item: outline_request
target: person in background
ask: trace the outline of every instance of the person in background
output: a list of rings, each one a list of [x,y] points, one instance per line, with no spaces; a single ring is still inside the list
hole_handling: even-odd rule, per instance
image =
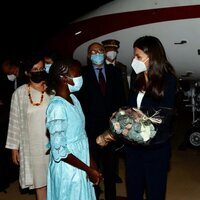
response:
[[[9,100],[11,100],[11,96],[15,89],[20,86],[27,82],[27,78],[24,72],[24,70],[21,62],[19,58],[11,57],[9,57],[2,62],[1,67],[1,80],[4,80],[4,82],[2,82],[2,86],[0,87],[4,87],[4,93],[9,93],[9,95],[7,95]]]
[[[126,98],[126,102],[128,100],[129,90],[129,85],[127,75],[128,77],[127,70],[127,66],[122,63],[118,61],[117,57],[119,52],[120,43],[118,40],[114,39],[108,39],[103,41],[102,42],[102,43],[105,49],[105,60],[106,64],[110,64],[118,68],[121,72],[123,80],[124,88]],[[118,168],[119,162],[118,157],[117,155],[116,166],[116,183],[122,183],[122,179],[121,178],[118,174],[119,174],[119,166]],[[123,151],[119,151],[115,153],[118,153],[120,157],[123,157]]]
[[[128,99],[129,91],[129,85],[127,75],[127,66],[122,63],[121,62],[117,60],[118,51],[120,46],[120,42],[118,40],[112,39],[108,39],[103,41],[102,42],[102,43],[105,49],[105,60],[106,64],[111,64],[116,67],[119,68],[122,74],[123,81],[125,94],[126,96],[126,100]]]
[[[7,135],[8,124],[9,120],[9,116],[11,97],[15,89],[26,82],[26,80],[25,75],[20,63],[19,59],[16,58],[12,56],[7,57],[9,58],[4,58],[0,68],[0,111],[1,115],[0,120],[0,191],[5,190],[9,185],[9,183],[17,179],[18,179],[18,167],[14,166],[10,157],[10,150],[6,149],[5,146]]]
[[[11,149],[12,151],[12,159],[15,164],[19,166],[19,182],[22,189],[27,188],[31,189],[35,189],[36,195],[37,200],[46,200],[46,184],[49,155],[45,154],[47,150],[45,145],[48,143],[48,138],[46,134],[45,117],[46,110],[50,97],[45,93],[46,87],[46,73],[44,70],[44,63],[42,57],[34,54],[26,59],[23,64],[24,66],[25,72],[29,80],[28,84],[24,84],[16,89],[12,95],[10,112],[8,132],[6,143],[6,148]]]
[[[94,164],[90,158],[88,140],[85,128],[85,118],[80,103],[73,93],[77,91],[81,88],[83,81],[80,71],[80,62],[72,59],[67,59],[54,62],[50,69],[48,85],[48,93],[55,93],[55,95],[51,100],[48,106],[46,114],[46,125],[49,131],[50,137],[50,159],[48,171],[47,196],[47,200],[96,200],[93,184],[97,185],[102,178],[101,173],[98,172]]]
[[[174,110],[176,100],[177,84],[177,80],[175,71],[173,67],[167,59],[165,51],[163,46],[159,39],[153,36],[144,36],[137,39],[133,44],[134,54],[134,58],[131,65],[133,69],[131,80],[131,92],[128,104],[131,107],[135,107],[140,109],[151,117],[151,111],[156,111],[160,110],[159,115],[163,118],[163,122],[156,128],[157,132],[154,138],[148,143],[150,144],[144,146],[140,145],[130,145],[126,144],[125,149],[125,162],[126,170],[127,192],[127,196],[128,200],[142,200],[145,191],[148,200],[164,200],[166,192],[167,180],[168,173],[171,155],[171,150],[170,139],[172,135],[173,109]]]
[[[114,146],[111,144],[104,148],[100,148],[100,147],[96,142],[96,138],[106,130],[109,128],[109,120],[113,112],[117,110],[121,106],[125,105],[125,96],[122,76],[120,70],[111,65],[107,65],[105,62],[105,50],[102,44],[95,42],[90,44],[88,48],[88,66],[82,68],[83,85],[79,93],[77,94],[83,109],[86,119],[86,132],[87,132],[90,145],[90,152],[92,156],[97,164],[98,168],[102,170],[104,179],[104,183],[105,197],[106,200],[116,200],[116,184],[115,180],[116,170],[116,164],[115,160],[117,155],[116,154]],[[99,199],[100,191],[100,187],[95,187],[97,199]]]
[[[50,69],[50,68],[54,61],[58,60],[59,58],[58,54],[54,51],[50,49],[48,49],[43,52],[43,57],[45,65],[45,70],[48,74]]]

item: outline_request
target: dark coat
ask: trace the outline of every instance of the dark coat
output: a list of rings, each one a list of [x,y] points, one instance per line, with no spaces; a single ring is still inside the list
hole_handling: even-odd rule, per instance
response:
[[[150,145],[157,144],[165,143],[172,135],[172,127],[175,111],[175,107],[177,88],[177,81],[176,77],[170,74],[166,74],[164,80],[164,94],[163,98],[159,99],[156,99],[148,95],[147,93],[145,94],[141,104],[141,110],[149,116],[152,116],[155,112],[159,110],[159,115],[162,119],[163,121],[160,125],[156,126],[157,130],[156,136],[151,140]],[[128,105],[132,107],[137,107],[137,98],[138,92],[131,91],[129,99],[128,104]],[[133,74],[132,72],[131,87],[134,88],[134,79],[135,79]]]
[[[127,66],[118,61],[116,61],[115,66],[116,67],[121,71],[123,81],[124,89],[126,97],[127,101],[128,100],[129,92],[129,85],[127,75]]]
[[[109,128],[109,119],[113,112],[117,111],[118,109],[126,104],[125,92],[124,91],[123,82],[121,73],[119,69],[110,65],[105,65],[106,81],[106,92],[105,96],[102,96],[97,78],[96,77],[95,72],[92,66],[88,66],[83,68],[83,85],[78,95],[81,104],[85,115],[86,121],[86,130],[89,138],[95,138],[104,131]]]

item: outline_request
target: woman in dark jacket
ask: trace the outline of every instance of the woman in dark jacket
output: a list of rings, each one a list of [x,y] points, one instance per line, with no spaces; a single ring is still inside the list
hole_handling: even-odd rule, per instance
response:
[[[168,169],[171,155],[170,138],[172,134],[172,123],[173,111],[175,104],[175,99],[177,83],[177,80],[174,69],[167,59],[163,45],[158,38],[151,36],[143,36],[145,37],[138,38],[133,45],[134,51],[134,58],[131,65],[133,69],[131,77],[131,90],[129,100],[129,106],[138,108],[140,109],[149,116],[156,111],[160,110],[159,114],[162,118],[162,123],[156,127],[157,132],[155,137],[146,145],[126,145],[125,151],[126,155],[126,169],[127,191],[128,200],[142,200],[145,192],[148,200],[164,200],[166,191]]]

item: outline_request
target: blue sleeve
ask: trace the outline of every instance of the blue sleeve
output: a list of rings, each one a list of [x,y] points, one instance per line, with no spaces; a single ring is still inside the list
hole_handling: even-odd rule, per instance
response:
[[[67,147],[67,140],[65,134],[67,133],[65,133],[67,125],[67,117],[65,113],[65,108],[63,104],[60,104],[53,102],[48,106],[47,113],[47,127],[49,131],[50,137],[50,142],[51,150],[53,157],[53,159],[57,162],[58,162],[62,159],[67,157],[70,152],[69,151]]]

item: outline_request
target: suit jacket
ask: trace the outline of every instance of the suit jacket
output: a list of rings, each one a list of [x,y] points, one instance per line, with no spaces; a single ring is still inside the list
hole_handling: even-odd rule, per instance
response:
[[[150,141],[149,145],[161,144],[167,141],[172,135],[173,134],[172,129],[175,111],[174,111],[176,99],[177,85],[177,78],[174,76],[170,74],[166,73],[164,79],[164,96],[161,98],[156,99],[147,93],[146,92],[144,96],[141,103],[141,108],[140,108],[143,112],[149,116],[151,116],[156,112],[154,111],[159,111],[159,115],[162,119],[162,123],[157,125],[155,123],[154,125],[157,131],[156,136]],[[131,91],[129,99],[128,104],[131,107],[137,107],[137,98],[138,92],[133,90],[134,91]],[[135,88],[134,87],[136,75],[133,71],[131,82],[132,88]]]
[[[125,105],[126,101],[122,77],[121,73],[119,69],[110,65],[105,65],[106,83],[106,93],[103,97],[100,90],[99,84],[94,71],[93,66],[88,66],[83,68],[83,73],[82,71],[83,79],[83,85],[81,89],[78,94],[78,97],[82,106],[85,115],[86,121],[86,130],[89,138],[95,138],[104,131],[109,128],[109,119],[113,113],[121,107]]]
[[[120,72],[121,70],[122,76],[124,86],[125,96],[126,94],[126,98],[128,101],[129,91],[129,85],[127,77],[127,66],[118,61],[116,61],[115,66],[115,67],[119,68]]]

